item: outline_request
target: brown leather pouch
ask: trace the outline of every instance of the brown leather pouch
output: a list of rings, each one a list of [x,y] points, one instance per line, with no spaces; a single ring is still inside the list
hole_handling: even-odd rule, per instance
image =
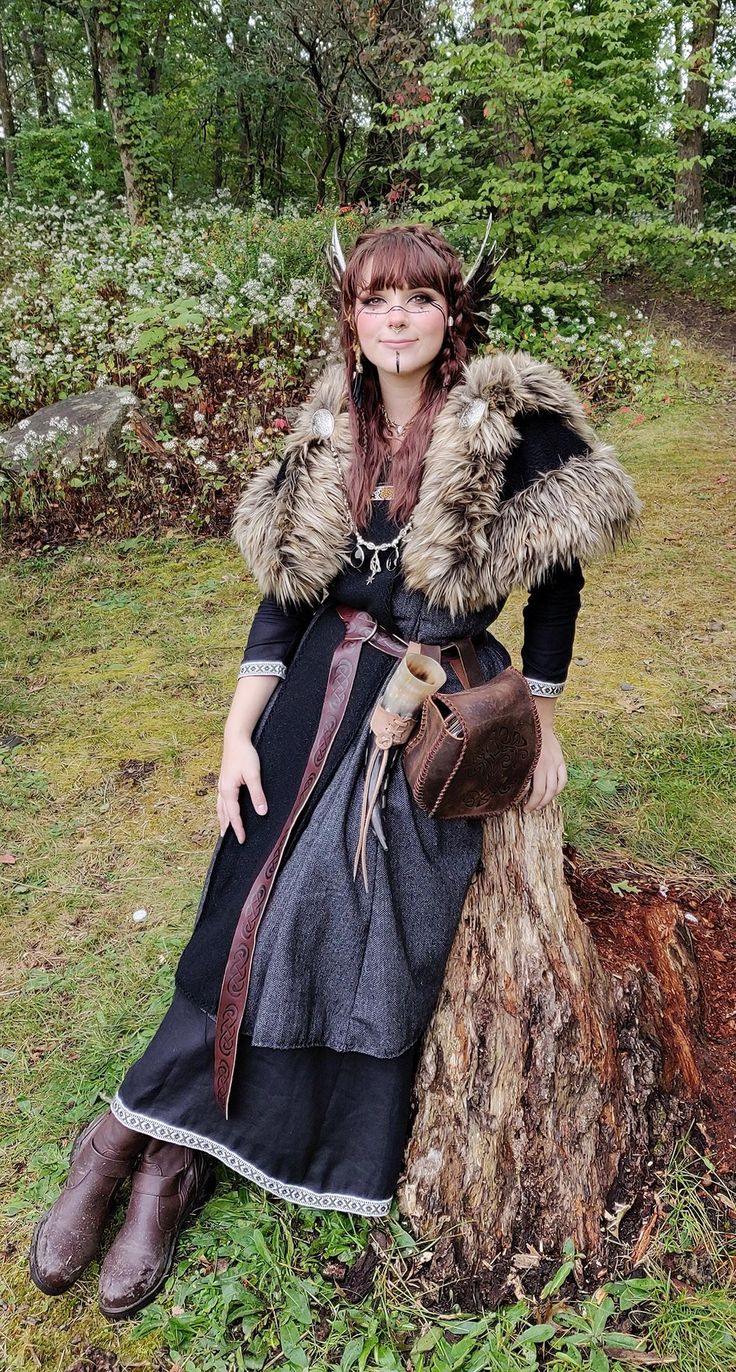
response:
[[[401,751],[403,768],[417,804],[429,814],[441,818],[470,818],[497,815],[525,797],[530,787],[541,748],[541,727],[535,703],[524,676],[511,666],[486,682],[471,639],[462,639],[455,645],[460,656],[456,670],[465,689],[455,692],[435,692],[424,700],[418,726]],[[440,649],[435,645],[411,644],[407,651],[417,650],[439,659]]]

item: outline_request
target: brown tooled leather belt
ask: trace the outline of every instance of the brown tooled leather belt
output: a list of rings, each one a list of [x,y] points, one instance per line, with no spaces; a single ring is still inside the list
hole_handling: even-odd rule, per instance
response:
[[[257,931],[276,877],[287,840],[297,819],[322,772],[330,749],[346,711],[363,644],[368,642],[375,648],[398,658],[404,656],[408,645],[398,637],[383,630],[368,612],[337,604],[336,609],[345,624],[345,635],[334,650],[320,718],[297,796],[277,840],[252,885],[241,911],[230,949],[222,982],[215,1027],[214,1056],[214,1089],[217,1102],[227,1118],[240,1029],[245,1009]],[[447,654],[457,646],[453,645],[424,645],[435,654]]]

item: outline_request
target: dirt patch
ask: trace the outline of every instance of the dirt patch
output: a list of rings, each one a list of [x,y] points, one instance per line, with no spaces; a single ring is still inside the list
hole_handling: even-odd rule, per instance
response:
[[[156,764],[154,760],[124,759],[119,762],[118,767],[120,775],[132,785],[139,786],[156,770]]]
[[[82,1357],[78,1359],[66,1369],[66,1372],[123,1372],[123,1365],[115,1354],[89,1345]]]
[[[603,297],[612,305],[642,310],[652,332],[656,335],[667,333],[670,337],[689,338],[705,349],[716,353],[736,367],[736,311],[712,302],[700,300],[685,291],[672,290],[650,273],[638,272],[626,277],[603,282]]]
[[[200,787],[195,790],[195,795],[200,796],[206,796],[217,786],[218,780],[218,775],[214,772],[209,772],[200,777]]]
[[[694,1068],[692,1085],[702,1081],[700,1126],[707,1141],[712,1162],[722,1176],[736,1173],[736,890],[708,890],[656,880],[629,867],[606,870],[586,868],[574,850],[565,847],[566,873],[579,914],[588,926],[603,964],[613,975],[633,966],[646,968],[659,984],[667,973],[663,949],[675,925],[694,952],[700,982],[695,1023],[679,1023],[674,1015],[671,1030],[673,1039],[686,1033]],[[682,1044],[680,1040],[677,1056],[682,1063]]]

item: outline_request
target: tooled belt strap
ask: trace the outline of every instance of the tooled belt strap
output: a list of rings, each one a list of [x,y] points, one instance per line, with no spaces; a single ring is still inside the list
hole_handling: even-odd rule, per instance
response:
[[[239,1035],[246,1003],[257,931],[278,870],[285,845],[294,824],[321,774],[333,741],[346,710],[356,673],[362,645],[376,633],[377,621],[367,612],[344,606],[336,606],[346,626],[345,636],[335,648],[329,672],[321,714],[307,764],[296,799],[278,838],[250,889],[240,915],[229,953],[220,993],[215,1030],[214,1059],[214,1088],[217,1102],[227,1118]]]

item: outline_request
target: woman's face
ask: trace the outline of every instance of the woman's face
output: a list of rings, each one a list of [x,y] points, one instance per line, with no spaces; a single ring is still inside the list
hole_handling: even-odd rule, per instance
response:
[[[447,302],[443,294],[430,287],[360,290],[353,308],[356,329],[362,352],[381,372],[405,376],[424,374],[442,347],[445,338],[448,314]]]

